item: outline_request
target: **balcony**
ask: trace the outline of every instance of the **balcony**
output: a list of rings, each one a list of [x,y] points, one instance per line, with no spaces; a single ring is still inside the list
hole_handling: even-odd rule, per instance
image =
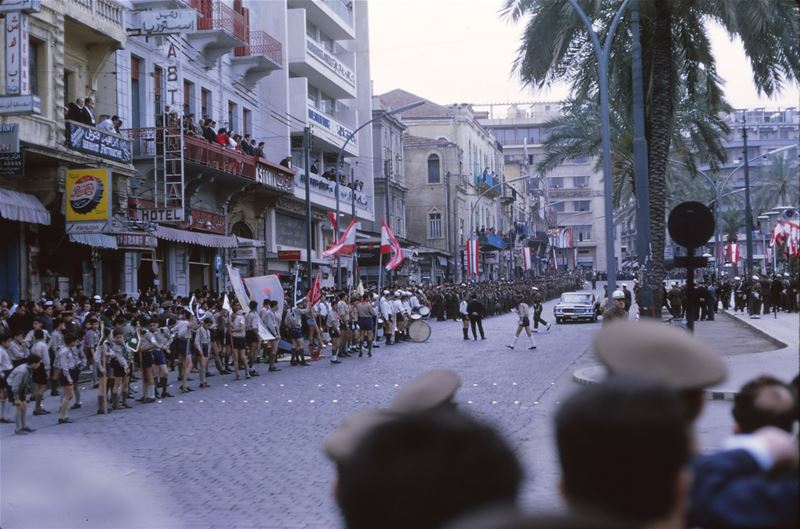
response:
[[[330,51],[324,48],[322,44],[307,36],[304,29],[294,32],[290,30],[287,36],[288,41],[287,45],[289,52],[288,60],[291,77],[303,77],[308,79],[310,84],[317,87],[330,96],[336,99],[352,99],[356,97],[356,74],[342,59]],[[289,28],[301,27],[305,28],[304,10],[290,10],[289,15]]]
[[[477,172],[474,175],[474,182],[480,193],[486,193],[486,197],[497,197],[501,195],[503,186],[496,176],[486,172],[481,173]]]
[[[486,233],[479,236],[479,244],[481,251],[492,251],[501,250],[505,249],[505,243],[503,238],[493,233]]]
[[[123,164],[132,164],[132,141],[126,137],[102,131],[94,127],[66,119],[65,123],[66,131],[66,147],[73,150]]]
[[[124,23],[124,16],[125,8],[114,0],[65,0],[65,33],[75,28],[70,25],[76,23],[81,26],[80,30],[83,40],[88,44],[109,43],[124,44],[127,38]]]
[[[231,66],[234,73],[242,78],[243,83],[251,87],[262,78],[268,76],[271,72],[283,68],[282,46],[280,42],[263,31],[250,31],[247,45],[235,48],[234,56],[231,60]]]
[[[344,185],[339,185],[339,192],[340,206],[344,212],[348,210],[354,199],[356,207],[363,209],[369,209],[369,200],[368,195],[360,191],[356,191]],[[331,205],[335,203],[336,196],[335,191],[336,186],[335,182],[322,177],[314,173],[309,173],[311,178],[310,185],[311,192],[327,197],[331,200]],[[298,189],[304,193],[306,177],[305,172],[301,169],[297,175],[295,182]]]
[[[320,145],[322,152],[336,153],[351,133],[353,129],[341,121],[308,102],[307,80],[303,78],[289,78],[290,113],[294,116],[305,116],[304,122],[292,119],[292,133],[300,133],[305,126],[313,126],[313,132],[315,145]],[[350,141],[345,149],[346,155],[354,156],[358,155],[357,137]]]
[[[272,190],[284,193],[291,193],[294,189],[294,172],[284,167],[265,159],[249,155],[211,143],[202,137],[188,135],[184,137],[184,162],[231,176],[259,183]],[[132,142],[133,157],[137,159],[154,158],[161,147],[160,143],[163,129],[153,128],[140,128],[123,131]]]
[[[352,6],[354,2],[338,0],[288,0],[288,9],[293,10],[304,10],[309,21],[321,29],[324,33],[337,40],[355,40],[354,21]]]
[[[219,58],[235,49],[244,45],[248,42],[247,22],[243,14],[238,12],[220,0],[191,0],[191,4],[200,14],[197,23],[198,31],[186,34],[186,37],[202,54],[207,67],[213,66]]]
[[[191,0],[129,0],[134,10],[159,9],[166,9],[164,10],[179,9],[193,7]]]

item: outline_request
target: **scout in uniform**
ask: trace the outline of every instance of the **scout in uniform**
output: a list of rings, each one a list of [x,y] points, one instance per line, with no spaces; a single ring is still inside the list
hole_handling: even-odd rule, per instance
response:
[[[530,328],[530,310],[528,305],[521,301],[517,306],[516,311],[519,319],[514,338],[511,344],[507,345],[509,349],[513,350],[522,331],[524,330],[530,341],[530,345],[528,349],[532,350],[537,348],[534,339],[533,334]]]
[[[41,365],[41,358],[35,354],[30,354],[26,359],[25,363],[19,365],[11,372],[7,378],[7,386],[9,393],[8,398],[14,405],[16,409],[15,420],[16,425],[15,434],[22,435],[35,431],[26,425],[27,398],[27,390],[31,381],[32,372]]]

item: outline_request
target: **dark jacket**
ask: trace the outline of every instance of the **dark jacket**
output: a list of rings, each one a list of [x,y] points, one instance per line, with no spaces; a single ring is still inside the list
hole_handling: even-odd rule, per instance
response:
[[[484,315],[485,309],[482,303],[477,300],[472,300],[468,302],[467,310],[470,315],[476,313],[481,317]]]

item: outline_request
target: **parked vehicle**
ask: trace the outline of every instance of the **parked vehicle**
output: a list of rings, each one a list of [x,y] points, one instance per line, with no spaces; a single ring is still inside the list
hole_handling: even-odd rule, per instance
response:
[[[554,316],[557,324],[567,321],[584,321],[597,322],[596,298],[592,292],[567,292],[562,294],[560,299],[554,308]]]

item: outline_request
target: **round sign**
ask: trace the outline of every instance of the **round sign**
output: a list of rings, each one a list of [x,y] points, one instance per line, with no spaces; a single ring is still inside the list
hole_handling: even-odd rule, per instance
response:
[[[676,243],[682,246],[695,248],[705,245],[714,233],[715,224],[712,212],[707,206],[698,202],[691,201],[684,202],[673,208],[668,217],[668,230],[671,237]]]
[[[102,199],[104,186],[102,180],[92,175],[84,175],[77,179],[72,188],[70,193],[69,200],[71,209],[77,213],[84,214],[90,212],[99,204]]]
[[[215,269],[218,271],[220,271],[222,267],[222,258],[220,255],[216,255],[215,258]]]

